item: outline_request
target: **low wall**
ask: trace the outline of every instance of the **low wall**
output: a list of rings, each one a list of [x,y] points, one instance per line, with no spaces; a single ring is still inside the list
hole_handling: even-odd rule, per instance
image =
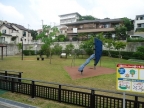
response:
[[[137,48],[137,47],[142,46],[144,46],[144,42],[128,42],[126,48],[122,50],[124,51],[126,51],[135,52]],[[20,53],[22,51],[20,50],[19,52],[17,45],[15,44],[8,44],[7,47],[7,55],[15,55]],[[24,44],[23,47],[24,50],[28,50],[31,46],[31,50],[37,50],[37,51],[41,49],[42,44],[37,44],[37,47],[35,47],[35,44]],[[65,49],[66,45],[70,44],[71,43],[75,46],[75,49],[78,49],[81,42],[56,42],[57,43],[53,43],[55,44],[59,43],[63,48],[63,51]],[[6,49],[4,46],[3,51],[4,56],[6,53]],[[109,50],[107,48],[103,47],[103,50]],[[1,46],[0,48],[0,56],[1,54]]]

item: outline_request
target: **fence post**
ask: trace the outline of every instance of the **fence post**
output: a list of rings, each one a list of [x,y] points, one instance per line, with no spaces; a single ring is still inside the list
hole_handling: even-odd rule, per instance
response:
[[[5,76],[7,76],[7,71],[5,71]],[[5,77],[5,80],[7,80],[7,77]]]
[[[90,108],[95,108],[95,92],[96,91],[92,90],[91,91],[90,104]]]
[[[135,96],[135,99],[134,108],[138,108],[138,96]]]
[[[61,102],[61,85],[59,85],[58,94],[58,101]]]
[[[14,78],[12,78],[11,85],[11,91],[13,94],[15,86],[14,82]]]
[[[23,72],[19,72],[19,74],[18,78],[19,78],[20,78],[20,79],[18,79],[19,84],[20,82],[21,84],[21,73]]]
[[[35,83],[36,82],[32,81],[31,88],[31,97],[34,98],[35,94]]]

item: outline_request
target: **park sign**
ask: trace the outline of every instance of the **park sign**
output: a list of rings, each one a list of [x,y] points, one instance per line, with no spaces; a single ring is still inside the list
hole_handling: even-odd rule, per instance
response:
[[[144,93],[144,65],[140,65],[124,64],[119,64],[117,65],[116,78],[116,89],[118,90],[127,91],[131,92]]]

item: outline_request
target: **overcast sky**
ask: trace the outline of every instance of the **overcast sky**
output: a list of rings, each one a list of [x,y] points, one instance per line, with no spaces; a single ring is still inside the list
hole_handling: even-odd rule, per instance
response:
[[[28,24],[30,25],[28,29],[32,29],[36,30],[41,28],[42,24],[42,19],[43,21],[43,23],[47,25],[58,25],[60,21],[59,15],[70,13],[77,12],[82,15],[91,15],[97,18],[101,18],[102,19],[107,17],[112,18],[118,18],[127,17],[131,19],[134,19],[136,15],[139,15],[144,14],[144,0],[0,0],[0,20],[5,20],[9,22],[14,23],[20,24],[28,28]]]

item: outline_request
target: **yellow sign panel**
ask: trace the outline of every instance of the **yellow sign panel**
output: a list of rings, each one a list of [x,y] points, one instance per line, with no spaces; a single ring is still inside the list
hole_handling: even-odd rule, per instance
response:
[[[139,65],[123,64],[118,64],[117,66],[116,81],[116,88],[117,90],[128,91],[133,92],[144,93],[144,65]]]

